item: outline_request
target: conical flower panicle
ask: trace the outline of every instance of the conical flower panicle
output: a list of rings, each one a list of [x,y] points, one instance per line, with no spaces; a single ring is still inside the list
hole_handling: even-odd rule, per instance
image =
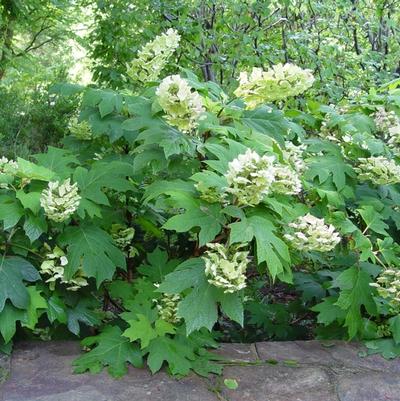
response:
[[[200,95],[190,87],[187,81],[178,75],[173,75],[167,77],[162,81],[157,90],[158,101],[166,115],[165,117],[169,124],[176,127],[183,132],[192,133],[197,128],[200,117],[204,110],[202,99]]]
[[[218,243],[210,243],[206,245],[208,249],[204,254],[203,259],[205,262],[205,272],[208,277],[208,282],[213,285],[224,289],[224,293],[232,293],[240,290],[246,287],[246,278],[245,274],[249,261],[249,252],[247,251],[240,250],[245,244],[236,245],[227,247]]]
[[[40,203],[44,210],[47,217],[56,222],[62,222],[68,219],[79,207],[81,197],[78,193],[78,188],[77,183],[71,184],[69,178],[61,183],[58,181],[48,183],[48,188],[42,191]]]
[[[362,181],[368,181],[368,180],[377,185],[385,185],[394,184],[400,182],[400,166],[397,165],[394,160],[390,160],[382,156],[377,157],[361,158],[358,159],[359,163],[355,170],[358,174],[358,178]]]
[[[260,156],[254,151],[248,148],[245,153],[240,155],[228,164],[228,172],[224,175],[228,183],[228,188],[226,188],[226,192],[231,194],[236,198],[239,205],[254,206],[260,203],[267,194],[271,191],[271,187],[275,179],[274,156]]]
[[[236,96],[242,98],[246,103],[248,109],[253,109],[267,102],[279,101],[302,93],[312,86],[314,78],[310,70],[305,70],[293,64],[288,63],[286,64],[277,64],[265,71],[260,68],[254,67],[250,73],[244,72],[240,72],[239,82],[239,86],[234,92]]]
[[[370,286],[375,287],[379,295],[386,300],[387,300],[392,310],[391,312],[396,315],[400,313],[400,270],[397,268],[389,268],[382,271],[374,283],[370,283]]]
[[[307,215],[299,217],[297,220],[289,224],[291,232],[284,235],[285,239],[296,249],[303,251],[313,251],[326,252],[330,251],[340,242],[341,238],[332,225],[327,225],[324,220],[316,217],[308,213]]]
[[[147,43],[137,54],[137,58],[132,61],[127,70],[127,75],[134,81],[139,81],[144,82],[155,81],[158,79],[161,72],[179,45],[180,40],[180,36],[176,30],[171,28],[164,33],[158,36],[152,41]]]

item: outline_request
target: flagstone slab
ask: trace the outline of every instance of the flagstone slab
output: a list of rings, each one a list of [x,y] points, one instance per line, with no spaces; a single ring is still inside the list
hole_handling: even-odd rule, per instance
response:
[[[216,353],[224,359],[225,366],[223,376],[214,376],[203,378],[193,375],[177,380],[162,372],[153,375],[146,369],[130,368],[126,376],[118,380],[109,376],[105,370],[99,374],[72,374],[72,362],[81,352],[79,343],[70,341],[48,342],[24,342],[17,344],[11,359],[0,355],[0,401],[270,401],[400,401],[400,360],[388,361],[377,355],[360,357],[363,347],[355,343],[306,341],[302,342],[271,342],[251,344],[223,344]],[[224,379],[235,379],[239,387],[234,390],[225,387]]]
[[[196,375],[178,380],[173,379],[163,372],[152,376],[147,369],[130,369],[129,374],[118,380],[111,378],[105,370],[99,374],[72,374],[72,362],[80,353],[79,342],[34,342],[20,343],[14,352],[11,365],[11,376],[0,390],[1,394],[0,401],[147,401],[217,401],[216,395],[208,390],[208,383]]]

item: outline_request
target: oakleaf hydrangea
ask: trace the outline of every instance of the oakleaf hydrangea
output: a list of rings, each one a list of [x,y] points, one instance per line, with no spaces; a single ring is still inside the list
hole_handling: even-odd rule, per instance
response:
[[[139,50],[136,59],[134,59],[128,67],[127,72],[128,76],[134,81],[138,80],[142,82],[154,81],[158,79],[161,72],[168,62],[168,61],[179,45],[180,36],[175,29],[168,29],[166,32],[156,37],[153,41],[149,42]]]
[[[289,195],[294,195],[300,193],[302,189],[302,184],[298,174],[295,170],[288,166],[283,165],[279,165],[275,167],[275,176],[274,181],[272,185],[272,191],[278,193]]]
[[[308,213],[307,215],[299,217],[297,220],[289,224],[291,232],[284,235],[285,239],[296,249],[303,251],[313,251],[326,252],[330,251],[340,242],[341,238],[332,225],[326,225],[324,219],[316,217]]]
[[[161,83],[157,90],[158,102],[166,114],[166,120],[172,125],[184,132],[193,132],[194,129],[197,128],[200,117],[204,110],[202,99],[200,95],[190,87],[187,81],[178,75],[173,75],[165,78]]]
[[[400,313],[400,270],[395,268],[389,268],[382,271],[374,283],[370,283],[370,286],[375,287],[381,297],[387,300],[391,308],[392,308],[392,312],[396,315]]]
[[[387,111],[381,106],[374,115],[375,124],[380,132],[382,132],[384,138],[388,146],[396,155],[400,155],[400,119],[394,111]]]
[[[73,291],[77,291],[82,287],[89,285],[85,277],[84,277],[82,269],[79,269],[75,274],[73,278],[69,279],[65,279],[65,267],[68,263],[68,260],[63,250],[57,246],[52,250],[47,245],[47,249],[51,252],[46,253],[45,259],[42,263],[40,267],[40,272],[42,275],[51,276],[45,281],[48,283],[51,290],[55,289],[56,282],[58,281],[62,284],[66,284],[67,290]]]
[[[245,245],[240,244],[228,247],[218,243],[210,243],[206,245],[208,249],[203,257],[205,264],[205,272],[208,277],[208,282],[217,287],[223,288],[225,293],[232,293],[240,290],[246,287],[246,278],[245,273],[249,262],[248,251],[239,250]]]
[[[400,182],[400,167],[393,161],[395,160],[390,160],[382,156],[377,157],[361,158],[358,159],[359,163],[355,170],[358,174],[358,178],[362,181],[367,181],[369,180],[373,183],[377,185],[385,185],[392,184]]]
[[[292,168],[299,174],[303,174],[306,169],[306,165],[304,160],[303,155],[306,149],[306,145],[302,144],[297,146],[290,141],[286,141],[284,150],[282,151],[284,160],[287,163],[292,166]]]
[[[377,111],[374,113],[373,118],[374,116],[374,121],[378,130],[384,133],[388,131],[391,127],[395,126],[400,125],[400,119],[399,119],[394,111],[386,111],[384,107],[379,107]]]
[[[271,190],[272,185],[275,179],[275,169],[274,164],[275,158],[272,156],[260,156],[254,151],[248,148],[245,153],[240,155],[229,163],[227,172],[225,175],[228,185],[226,192],[234,195],[239,205],[254,206],[260,203],[263,199]]]
[[[180,294],[171,294],[163,293],[161,298],[156,300],[156,309],[157,307],[159,317],[163,320],[170,323],[174,324],[178,323],[182,319],[177,316],[178,304],[181,299]],[[156,284],[157,288],[160,285]]]
[[[293,64],[287,63],[286,65],[278,64],[265,71],[260,68],[254,67],[250,73],[241,71],[239,79],[239,86],[234,92],[237,97],[241,97],[246,103],[248,109],[253,109],[264,103],[283,100],[289,97],[298,95],[302,93],[312,86],[314,79],[311,70],[303,69]]]
[[[17,173],[18,169],[18,163],[12,160],[10,160],[5,157],[1,157],[0,160],[0,174],[13,175],[14,175]]]
[[[133,257],[136,255],[137,249],[132,245],[132,241],[134,237],[135,233],[135,229],[132,227],[128,227],[124,225],[120,224],[113,224],[110,233],[112,237],[114,242],[117,246],[119,248],[129,257]]]
[[[1,157],[0,160],[0,189],[7,189],[9,186],[13,181],[16,174],[18,170],[18,163],[12,160],[10,160],[5,157]]]
[[[68,219],[79,207],[81,197],[78,193],[78,187],[76,183],[72,184],[71,183],[69,178],[61,183],[58,181],[48,183],[48,187],[42,191],[40,203],[44,210],[47,217],[56,222],[62,222]]]
[[[70,122],[68,127],[71,134],[72,135],[78,139],[87,141],[92,139],[92,131],[90,125],[87,120],[79,122],[77,118],[73,118]]]

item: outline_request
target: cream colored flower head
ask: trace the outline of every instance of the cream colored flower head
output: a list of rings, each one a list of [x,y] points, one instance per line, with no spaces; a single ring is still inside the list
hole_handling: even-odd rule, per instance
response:
[[[340,242],[341,238],[332,225],[326,225],[324,219],[316,217],[308,213],[307,215],[300,217],[295,221],[289,224],[291,231],[283,236],[295,249],[302,251],[313,251],[326,252],[330,251]]]
[[[181,318],[177,316],[178,306],[179,301],[180,302],[181,298],[179,294],[171,294],[163,293],[160,299],[155,300],[158,313],[159,317],[163,320],[170,323],[175,324],[179,323],[181,320]],[[155,284],[157,288],[160,284]]]
[[[307,167],[306,166],[303,156],[306,149],[306,145],[304,144],[298,145],[298,146],[289,141],[285,141],[285,147],[282,151],[284,161],[290,165],[298,174],[303,174]]]
[[[245,245],[243,244],[230,246],[228,247],[218,243],[210,243],[206,245],[208,249],[204,254],[203,259],[205,262],[205,272],[208,277],[208,282],[217,287],[223,288],[225,293],[232,293],[240,290],[246,287],[246,278],[245,274],[249,261],[248,256],[249,252],[247,251],[239,250]]]
[[[62,222],[68,219],[79,207],[81,197],[78,193],[78,188],[77,183],[71,184],[69,178],[61,183],[58,181],[48,183],[48,187],[42,191],[40,203],[44,210],[47,217],[56,222]]]
[[[228,185],[225,191],[233,195],[239,205],[252,206],[259,204],[270,191],[275,178],[275,166],[274,168],[275,156],[260,156],[254,151],[247,149],[245,153],[240,155],[229,163],[227,172],[225,175]]]
[[[288,64],[277,64],[265,71],[260,68],[254,67],[250,73],[244,72],[240,72],[239,82],[239,86],[234,92],[236,96],[242,98],[246,103],[247,109],[253,109],[264,103],[283,100],[302,93],[312,86],[314,79],[311,70],[303,69],[295,65],[287,63]]]
[[[396,164],[394,160],[390,160],[382,156],[378,156],[380,157],[358,158],[359,163],[357,167],[354,168],[358,175],[358,178],[362,181],[368,181],[368,180],[377,185],[386,185],[398,183],[400,182],[400,166]]]
[[[68,263],[67,257],[62,249],[56,246],[55,246],[53,250],[48,246],[49,251],[46,255],[45,258],[40,267],[40,274],[47,276],[51,276],[45,281],[48,283],[51,290],[54,290],[57,281],[62,284],[66,285],[67,289],[71,291],[76,291],[81,288],[88,285],[88,283],[83,273],[82,269],[78,269],[73,278],[69,279],[65,278],[65,268]]]
[[[396,315],[400,313],[400,270],[394,267],[383,270],[381,274],[377,277],[376,282],[370,284],[370,286],[375,287],[377,290],[379,295],[386,300],[387,300],[392,310],[391,312]]]
[[[156,92],[159,103],[166,115],[165,117],[169,124],[175,126],[183,132],[192,133],[197,127],[201,116],[204,111],[202,99],[200,95],[190,87],[187,81],[178,75],[172,75],[163,79]]]
[[[68,127],[70,132],[72,136],[76,137],[78,139],[87,141],[92,139],[92,133],[90,125],[87,121],[78,122],[78,118],[75,118],[71,119]]]
[[[180,36],[175,29],[170,28],[164,33],[158,36],[152,41],[147,43],[137,54],[137,58],[132,61],[127,70],[127,75],[134,81],[139,81],[144,82],[155,81],[158,79],[161,72],[168,62],[170,58],[178,47],[180,40]]]
[[[3,156],[3,157],[0,158],[0,174],[13,175],[14,175],[17,173],[18,169],[18,163],[12,160],[10,160]]]
[[[302,184],[298,174],[294,169],[288,166],[283,165],[279,165],[275,167],[275,176],[274,181],[272,185],[272,191],[278,193],[289,195],[295,195],[300,193],[302,189]]]

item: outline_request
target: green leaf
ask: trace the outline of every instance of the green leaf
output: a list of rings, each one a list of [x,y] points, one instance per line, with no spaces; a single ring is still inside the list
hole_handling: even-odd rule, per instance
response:
[[[20,219],[24,214],[24,210],[21,206],[19,202],[15,199],[8,196],[0,196],[0,218],[3,222],[4,230],[7,230],[13,227],[18,223]]]
[[[91,327],[100,325],[101,321],[99,314],[96,310],[99,306],[96,302],[91,299],[86,299],[84,298],[79,301],[77,305],[72,308],[67,308],[67,325],[69,330],[75,335],[79,335],[80,331],[80,322],[86,325]]]
[[[220,231],[225,221],[225,219],[221,211],[221,206],[217,204],[207,204],[191,197],[191,196],[185,193],[171,192],[167,193],[179,206],[185,209],[184,213],[172,217],[164,224],[163,228],[170,230],[174,230],[178,232],[186,232],[195,227],[200,227],[199,238],[199,246],[202,246],[213,240]]]
[[[186,325],[187,335],[205,326],[210,332],[218,319],[217,300],[215,287],[209,284],[204,277],[203,281],[196,286],[189,295],[186,296],[178,305],[178,316],[184,318]]]
[[[41,291],[37,290],[35,286],[28,286],[27,289],[30,296],[30,302],[26,312],[27,318],[25,322],[24,321],[24,325],[30,329],[34,329],[37,323],[40,316],[47,308],[47,303],[45,299],[41,295]]]
[[[158,283],[164,280],[165,276],[173,271],[179,262],[178,260],[172,260],[168,261],[168,254],[164,251],[157,247],[153,252],[147,254],[147,260],[149,263],[149,265],[145,264],[138,267],[138,271],[145,276],[149,277],[152,282]]]
[[[356,210],[360,213],[360,214],[367,226],[364,231],[364,232],[369,229],[379,234],[388,235],[386,230],[390,227],[385,223],[384,223],[382,215],[375,210],[374,207],[368,205]]]
[[[40,166],[28,161],[21,158],[17,158],[18,166],[18,176],[28,179],[33,180],[46,181],[50,181],[56,177],[55,173],[46,167]]]
[[[331,297],[325,298],[322,302],[312,307],[311,310],[319,313],[317,320],[320,324],[328,325],[336,321],[340,323],[344,322],[346,315],[346,311],[342,309],[336,305],[337,297]]]
[[[228,389],[235,390],[238,388],[238,384],[236,379],[224,379],[224,384]]]
[[[361,308],[364,307],[370,315],[377,315],[377,309],[370,286],[371,278],[368,273],[354,266],[339,274],[333,285],[339,287],[341,290],[339,297],[335,305],[346,311],[345,325],[348,329],[349,338],[353,338],[362,327],[362,321]]]
[[[290,261],[290,257],[287,245],[275,234],[276,228],[266,215],[262,215],[254,214],[246,219],[230,225],[231,231],[230,243],[250,242],[255,237],[257,248],[257,258],[258,264],[266,262],[270,273],[273,279],[283,274],[287,266]]]
[[[38,213],[41,207],[40,202],[41,192],[30,192],[26,193],[22,190],[18,190],[16,193],[17,200],[18,198],[25,209],[30,209],[34,214]]]
[[[103,192],[103,188],[113,189],[120,192],[124,192],[133,188],[131,183],[126,178],[133,173],[130,164],[115,161],[106,163],[100,161],[93,164],[90,170],[80,167],[75,170],[74,179],[78,184],[81,196],[85,199],[101,205],[109,205],[109,201],[107,195]]]
[[[317,177],[320,184],[324,183],[331,177],[334,184],[339,191],[345,187],[346,183],[346,176],[353,177],[355,176],[353,169],[347,164],[343,161],[343,158],[333,155],[325,155],[322,157],[317,157],[313,158],[311,163],[308,166],[308,168],[305,174],[307,179],[312,180]]]
[[[77,358],[73,363],[74,373],[82,373],[88,370],[92,373],[97,373],[101,371],[104,366],[108,366],[108,371],[110,375],[116,378],[121,377],[127,373],[127,364],[129,363],[136,367],[142,367],[142,358],[141,353],[134,344],[130,344],[128,339],[122,337],[121,329],[115,326],[107,326],[99,335],[85,338],[82,342],[82,346],[89,347],[96,346],[90,351]]]
[[[157,292],[160,292],[172,294],[178,294],[187,289],[191,287],[197,286],[203,281],[204,277],[204,272],[205,266],[203,258],[191,258],[180,264],[175,270],[175,271],[167,275],[157,290]]]
[[[73,170],[71,166],[78,165],[79,163],[78,159],[67,150],[50,146],[49,146],[46,153],[37,154],[33,155],[40,165],[54,172],[62,178],[66,178],[70,176]]]
[[[40,279],[40,275],[32,264],[21,258],[16,256],[8,257],[3,256],[0,260],[0,312],[4,309],[5,301],[9,298],[13,305],[21,309],[26,309],[29,305],[30,299],[30,295],[23,282],[23,281],[34,282]]]
[[[381,354],[384,358],[388,359],[392,359],[396,358],[400,356],[400,345],[395,343],[394,339],[377,339],[379,340],[366,341],[365,344],[368,349],[368,355],[377,354]]]
[[[192,362],[196,357],[192,349],[184,344],[182,344],[174,339],[171,339],[167,337],[158,337],[152,341],[146,350],[148,354],[147,362],[150,369],[153,374],[161,369],[163,363],[165,360],[168,364],[172,374],[177,375],[187,375],[192,367]]]
[[[126,269],[126,261],[123,252],[115,246],[111,236],[100,228],[94,225],[82,225],[78,226],[70,226],[58,237],[61,246],[67,247],[68,252],[67,254],[69,263],[66,268],[66,274],[70,279],[78,269],[82,266],[83,270],[88,277],[95,277],[98,288],[104,280],[110,280],[117,267]]]
[[[26,317],[26,313],[24,310],[18,309],[7,303],[0,314],[0,331],[6,344],[11,340],[14,335],[16,331],[16,325],[17,321],[25,321]]]
[[[66,324],[68,320],[67,314],[66,307],[63,301],[56,295],[52,295],[47,301],[48,305],[47,314],[48,318],[51,323],[57,321],[61,323]]]
[[[282,112],[273,109],[267,106],[265,106],[249,111],[245,111],[243,116],[242,121],[245,125],[255,131],[271,137],[275,139],[280,145],[284,145],[284,139],[288,131],[289,127],[288,121],[283,116]]]
[[[392,333],[393,337],[393,341],[394,340],[396,344],[400,344],[400,314],[396,316],[391,318],[388,320],[390,329]]]
[[[39,238],[41,234],[47,231],[47,223],[45,219],[43,217],[34,215],[27,211],[25,221],[23,226],[25,233],[32,243]]]
[[[137,314],[137,320],[128,320],[129,328],[124,331],[122,335],[128,338],[132,342],[139,340],[141,344],[141,349],[147,347],[152,339],[156,338],[158,335],[155,329],[153,328],[151,323],[147,317],[141,314]]]
[[[226,314],[231,320],[235,321],[243,327],[244,312],[243,307],[243,295],[240,291],[235,293],[229,293],[225,294],[223,292],[219,297],[222,312]]]

